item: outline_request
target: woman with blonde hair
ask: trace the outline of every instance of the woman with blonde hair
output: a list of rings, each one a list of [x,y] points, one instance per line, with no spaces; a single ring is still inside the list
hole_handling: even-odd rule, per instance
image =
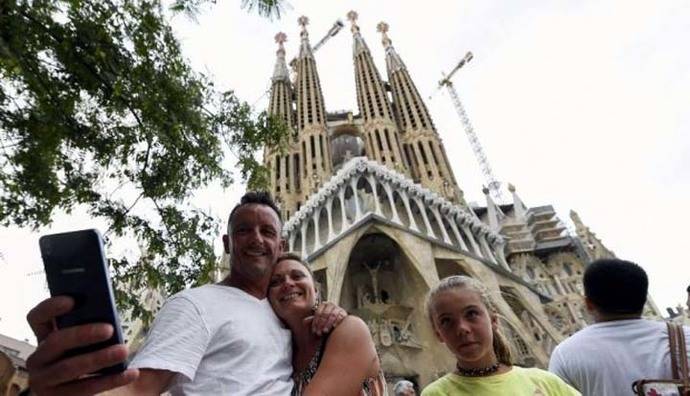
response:
[[[561,396],[580,395],[580,393],[555,375],[537,368],[524,368],[513,365],[510,349],[499,328],[497,313],[489,297],[486,289],[475,279],[465,276],[452,276],[444,279],[430,291],[427,301],[427,312],[435,334],[440,342],[444,343],[457,360],[456,369],[430,384],[423,390],[422,396],[457,395],[461,394],[476,395],[510,395],[521,396],[546,395]]]
[[[300,396],[322,395],[337,396],[377,396],[386,395],[386,386],[373,340],[367,326],[360,318],[351,315],[346,317],[328,334],[316,335],[310,331],[309,319],[313,314],[313,310],[320,299],[311,270],[298,255],[288,253],[279,257],[273,269],[269,285],[268,298],[275,313],[292,332],[293,358],[293,378],[295,385],[291,395]]]

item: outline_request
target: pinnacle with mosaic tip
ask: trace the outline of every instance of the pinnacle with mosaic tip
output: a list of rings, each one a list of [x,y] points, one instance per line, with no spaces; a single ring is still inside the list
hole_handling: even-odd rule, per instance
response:
[[[347,19],[351,21],[351,23],[355,24],[357,19],[358,19],[358,14],[356,11],[352,10],[347,13]]]
[[[301,29],[306,30],[306,26],[309,24],[309,19],[308,17],[303,15],[304,16],[299,17],[298,20],[298,24],[303,28]]]
[[[351,29],[352,33],[355,33],[359,32],[359,27],[356,22],[358,18],[358,14],[356,11],[352,10],[348,12],[346,16],[349,21],[350,21],[352,25]]]
[[[389,25],[386,22],[382,21],[381,22],[377,24],[377,31],[381,33],[387,33],[389,29]]]
[[[392,42],[391,41],[387,34],[389,30],[389,25],[385,22],[383,21],[377,24],[377,31],[381,33],[382,35],[382,42],[385,47],[386,47],[390,46]]]
[[[283,32],[279,32],[274,36],[275,42],[279,44],[280,46],[284,45],[282,44],[287,41],[287,35]]]

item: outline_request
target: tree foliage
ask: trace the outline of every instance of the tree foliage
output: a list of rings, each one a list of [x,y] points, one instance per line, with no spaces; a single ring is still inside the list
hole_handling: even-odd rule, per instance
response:
[[[265,172],[252,155],[264,144],[282,141],[286,129],[264,113],[257,115],[231,92],[218,92],[208,78],[190,69],[158,0],[9,0],[0,4],[0,224],[37,228],[50,224],[57,211],[71,212],[76,207],[86,208],[91,216],[107,219],[109,243],[122,237],[134,237],[145,253],[135,262],[124,256],[111,258],[120,308],[131,310],[136,318],[150,319],[150,314],[141,304],[137,291],[141,288],[161,288],[167,295],[189,285],[206,282],[211,270],[218,262],[211,243],[219,234],[218,220],[188,203],[194,192],[217,180],[226,188],[233,183],[233,175],[222,167],[225,152],[235,153],[241,177],[250,180],[253,188],[265,187]],[[253,7],[267,15],[275,0],[245,1],[244,7]],[[175,2],[172,6],[190,10],[201,2],[192,0]]]
[[[255,11],[260,15],[272,19],[279,19],[284,10],[285,5],[282,0],[241,0],[241,7],[251,12]],[[216,0],[176,0],[170,7],[172,11],[187,13],[185,14],[193,16],[198,13],[201,6],[210,3],[216,3]]]

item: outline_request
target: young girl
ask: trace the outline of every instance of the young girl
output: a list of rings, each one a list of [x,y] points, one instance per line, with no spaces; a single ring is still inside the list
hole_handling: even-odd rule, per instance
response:
[[[451,395],[513,395],[517,396],[550,395],[580,395],[580,393],[553,374],[537,368],[525,368],[513,366],[510,351],[504,338],[498,330],[497,314],[488,297],[486,289],[476,280],[465,276],[452,276],[442,280],[430,293],[427,302],[427,311],[433,328],[438,339],[453,353],[457,360],[456,370],[428,385],[422,392],[422,396]]]

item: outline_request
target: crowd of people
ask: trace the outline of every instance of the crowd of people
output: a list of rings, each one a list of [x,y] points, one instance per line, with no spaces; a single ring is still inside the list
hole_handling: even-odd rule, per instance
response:
[[[65,351],[109,339],[114,329],[109,325],[93,324],[57,329],[53,319],[73,309],[74,301],[65,296],[49,298],[39,304],[26,316],[40,344],[27,362],[31,395],[90,395],[104,392],[126,395],[156,395],[166,392],[176,395],[388,395],[380,360],[366,323],[334,304],[322,301],[310,267],[297,255],[284,251],[280,213],[268,194],[252,192],[245,194],[229,216],[227,234],[223,238],[225,249],[231,258],[231,272],[222,282],[189,289],[170,297],[159,312],[144,343],[123,373],[101,376],[88,374],[129,359],[124,344],[72,357],[63,357]],[[548,370],[515,366],[499,325],[498,315],[488,292],[478,280],[464,276],[445,277],[429,292],[426,308],[431,326],[439,342],[443,343],[456,359],[455,369],[420,390],[422,396],[449,395],[633,395],[632,382],[644,379],[669,379],[673,378],[668,330],[664,323],[641,319],[649,285],[643,269],[631,262],[613,259],[595,261],[587,267],[583,279],[586,306],[595,322],[564,341],[552,353]],[[417,395],[414,383],[402,380],[393,387],[394,395]],[[690,328],[684,327],[685,338],[690,340]]]

